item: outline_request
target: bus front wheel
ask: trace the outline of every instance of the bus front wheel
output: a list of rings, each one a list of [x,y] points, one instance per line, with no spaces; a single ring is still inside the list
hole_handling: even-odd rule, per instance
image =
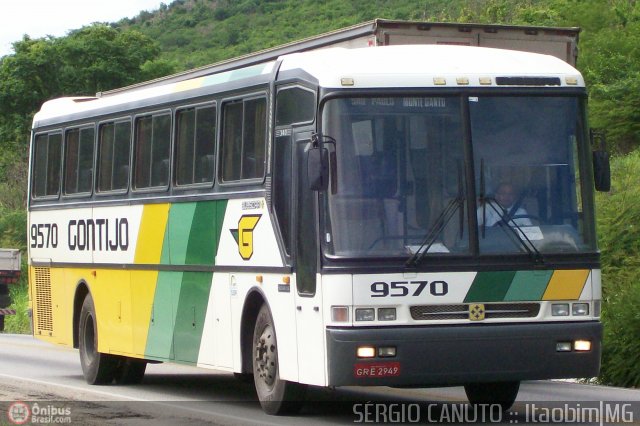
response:
[[[503,411],[507,410],[512,406],[516,399],[520,385],[520,381],[512,382],[500,382],[478,383],[468,384],[464,386],[465,392],[469,401],[473,405],[478,405],[483,404],[500,406]]]
[[[83,374],[87,383],[94,385],[105,384],[109,384],[114,380],[116,371],[118,366],[118,358],[112,355],[101,353],[97,351],[97,345],[98,341],[96,316],[94,303],[90,294],[87,294],[83,303],[80,314],[78,334],[79,338],[79,348],[80,358]]]
[[[256,320],[253,338],[253,373],[256,390],[262,408],[267,414],[276,415],[296,412],[302,407],[306,386],[280,379],[279,374],[278,349],[274,323],[267,305],[262,305]]]

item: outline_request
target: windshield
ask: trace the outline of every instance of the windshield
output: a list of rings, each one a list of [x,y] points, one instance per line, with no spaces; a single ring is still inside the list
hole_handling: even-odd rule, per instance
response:
[[[464,156],[460,97],[387,97],[383,98],[348,98],[329,100],[323,111],[323,135],[334,137],[337,143],[324,145],[334,154],[329,157],[335,162],[334,173],[328,193],[328,218],[326,240],[329,254],[350,257],[401,255],[405,256],[416,253],[430,233],[434,235],[424,248],[430,252],[443,254],[468,251],[464,172]]]
[[[332,176],[323,203],[324,250],[326,255],[352,258],[401,256],[405,257],[463,256],[472,254],[470,247],[479,247],[479,254],[528,253],[545,254],[595,250],[591,185],[583,185],[582,176],[588,176],[589,153],[584,138],[582,100],[576,97],[499,96],[476,97],[445,96],[437,97],[394,97],[337,98],[326,101],[322,116],[322,131],[329,154]],[[465,161],[465,143],[469,143],[467,157],[473,152],[474,188],[468,188]],[[469,123],[471,142],[465,142],[465,122]],[[463,101],[469,103],[468,118],[464,114]],[[477,214],[467,214],[472,205]],[[478,239],[476,244],[469,244],[472,237]],[[469,226],[478,231],[470,234]]]
[[[507,253],[525,250],[522,240],[542,253],[573,252],[594,249],[593,231],[588,225],[592,220],[585,220],[584,205],[592,198],[589,185],[583,185],[582,175],[588,175],[582,169],[590,160],[584,151],[582,112],[579,99],[574,97],[488,96],[469,98],[471,127],[477,190],[479,195],[477,217],[480,253]]]

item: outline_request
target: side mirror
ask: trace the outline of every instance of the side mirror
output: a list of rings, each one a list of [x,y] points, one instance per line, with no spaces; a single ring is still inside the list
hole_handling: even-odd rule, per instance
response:
[[[329,178],[329,168],[328,153],[327,149],[316,147],[312,147],[307,154],[307,176],[309,188],[314,191],[322,191],[327,190]]]
[[[590,129],[590,137],[592,146],[596,147],[592,154],[593,158],[594,184],[596,191],[607,192],[610,190],[611,183],[610,160],[609,154],[606,150],[606,141],[604,132],[593,129]]]
[[[610,168],[609,153],[605,151],[598,151],[593,151],[593,162],[594,178],[595,190],[603,192],[607,192],[610,190],[611,182],[611,175]]]

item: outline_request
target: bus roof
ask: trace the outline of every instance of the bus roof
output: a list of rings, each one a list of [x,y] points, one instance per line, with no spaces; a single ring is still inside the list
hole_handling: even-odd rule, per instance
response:
[[[523,86],[561,86],[584,87],[584,80],[577,70],[563,61],[552,56],[516,51],[478,47],[442,45],[408,45],[361,48],[356,49],[330,48],[281,56],[280,72],[300,70],[316,79],[321,87],[332,88],[397,88]],[[126,111],[136,106],[150,106],[168,97],[188,98],[216,92],[216,86],[232,82],[240,83],[243,79],[261,76],[266,81],[273,76],[276,62],[272,61],[239,69],[156,86],[146,86],[103,97],[81,97],[56,99],[45,103],[34,118],[34,128],[67,120],[73,117],[99,115],[107,111]]]
[[[316,77],[321,87],[335,88],[348,86],[358,88],[381,87],[416,87],[512,85],[496,83],[496,78],[522,78],[517,85],[532,86],[549,85],[540,83],[541,79],[533,80],[534,77],[560,78],[560,83],[552,85],[565,86],[569,77],[573,86],[584,86],[584,82],[580,73],[569,64],[553,56],[519,51],[479,47],[447,45],[402,45],[355,49],[333,48],[311,52],[291,54],[284,57],[280,68],[281,72],[298,68]]]

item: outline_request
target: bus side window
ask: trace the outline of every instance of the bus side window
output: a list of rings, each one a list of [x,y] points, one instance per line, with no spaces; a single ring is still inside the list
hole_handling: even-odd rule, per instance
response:
[[[176,114],[176,182],[177,186],[199,183],[213,182],[214,170],[214,155],[216,131],[216,110],[214,105],[196,108],[190,108],[179,110]]]
[[[118,190],[126,190],[129,182],[129,164],[131,129],[131,124],[129,120],[125,121],[105,123],[101,124],[99,129],[98,150],[98,179],[97,192],[104,192]]]
[[[64,166],[65,170],[64,187],[64,193],[68,195],[84,193],[90,193],[93,179],[93,163],[94,141],[95,129],[92,127],[68,129],[65,135],[65,159]]]
[[[35,139],[34,174],[32,189],[33,198],[56,196],[59,194],[60,186],[61,153],[62,143],[62,133],[38,134]]]
[[[315,93],[309,90],[303,89],[299,87],[288,87],[279,90],[276,103],[276,126],[288,125],[313,122],[315,117]]]
[[[134,163],[134,179],[135,189],[140,189],[152,187],[166,187],[168,184],[170,167],[169,166],[171,116],[167,113],[138,117],[136,120]]]
[[[262,97],[238,101],[234,101],[223,104],[222,109],[223,116],[222,123],[222,145],[221,174],[223,182],[230,182],[247,179],[256,179],[264,177],[265,169],[266,117],[266,98]]]

